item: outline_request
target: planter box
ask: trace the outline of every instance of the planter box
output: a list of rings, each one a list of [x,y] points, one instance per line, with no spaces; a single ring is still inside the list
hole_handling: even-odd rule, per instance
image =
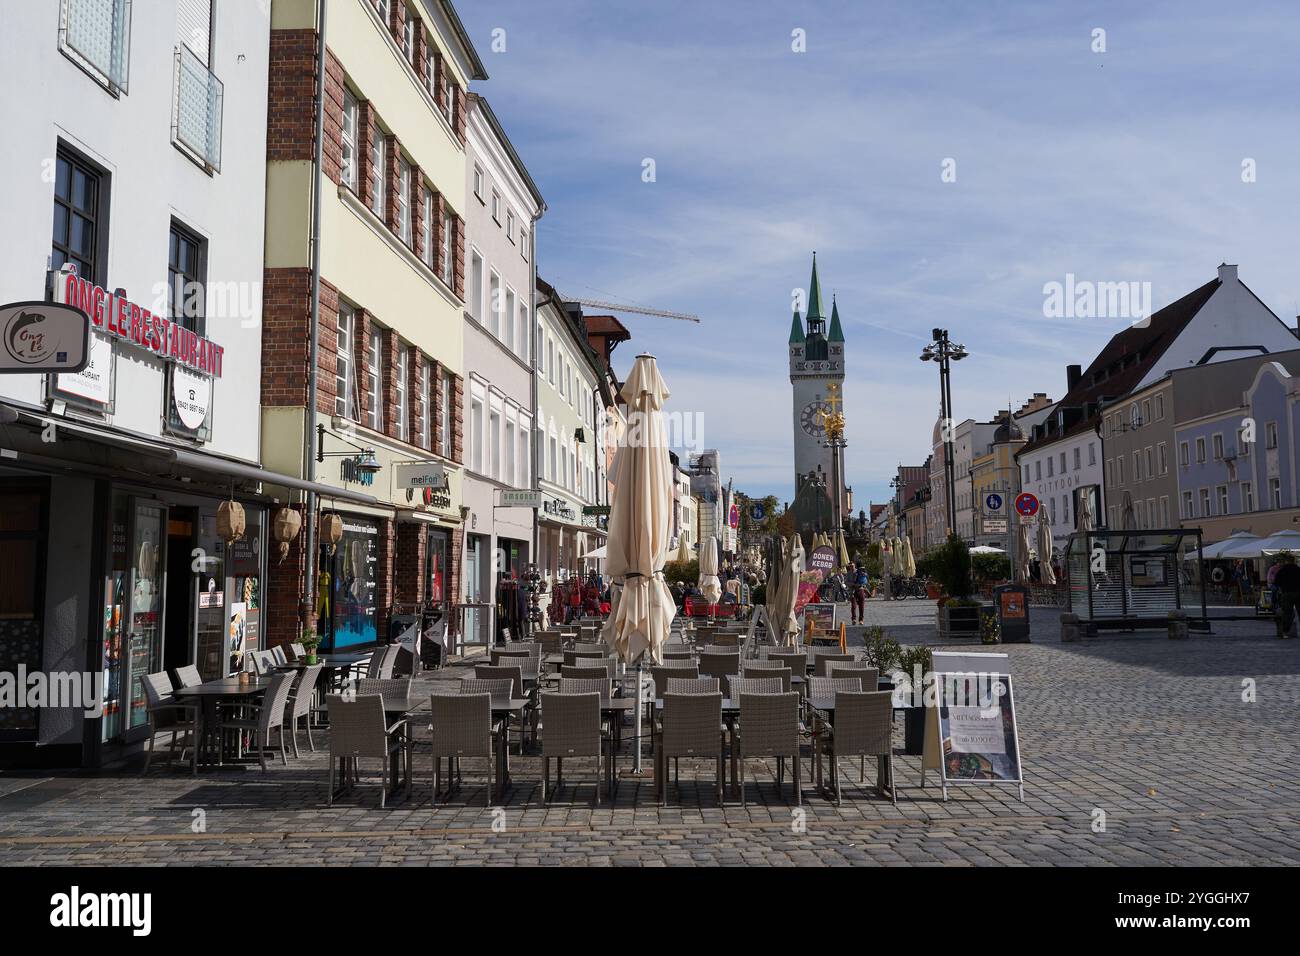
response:
[[[957,637],[972,637],[979,640],[980,634],[980,613],[981,609],[980,605],[960,606],[946,604],[936,610],[936,622],[940,638]]]
[[[904,709],[905,734],[903,754],[909,756],[923,756],[925,721],[925,707],[909,707]]]

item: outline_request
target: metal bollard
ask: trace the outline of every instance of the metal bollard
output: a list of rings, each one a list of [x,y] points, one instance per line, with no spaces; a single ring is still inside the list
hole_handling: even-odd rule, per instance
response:
[[[1187,616],[1185,612],[1181,610],[1172,610],[1168,612],[1168,638],[1172,640],[1184,640],[1188,638],[1189,634]]]
[[[1061,637],[1061,642],[1076,642],[1080,641],[1081,637],[1078,615],[1071,612],[1065,612],[1060,615]]]

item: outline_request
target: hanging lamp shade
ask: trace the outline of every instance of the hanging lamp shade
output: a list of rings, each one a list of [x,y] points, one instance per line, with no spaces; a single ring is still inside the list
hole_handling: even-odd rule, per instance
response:
[[[219,504],[216,516],[216,528],[218,536],[228,544],[243,537],[246,530],[246,520],[245,509],[239,502],[232,500],[225,500]]]
[[[272,524],[273,535],[279,549],[279,559],[281,563],[287,558],[291,542],[299,534],[302,524],[302,516],[300,512],[290,507],[282,507],[275,513]]]
[[[320,516],[319,527],[319,537],[321,542],[328,546],[330,555],[334,553],[335,548],[342,538],[343,534],[343,523],[341,517],[334,513],[324,513]]]

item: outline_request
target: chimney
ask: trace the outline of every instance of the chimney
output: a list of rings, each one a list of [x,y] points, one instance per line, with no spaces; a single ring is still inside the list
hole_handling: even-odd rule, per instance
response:
[[[1218,278],[1221,283],[1238,282],[1237,269],[1237,265],[1230,265],[1222,262],[1218,268]]]
[[[1080,380],[1082,370],[1080,365],[1076,364],[1067,365],[1067,391],[1072,390]]]

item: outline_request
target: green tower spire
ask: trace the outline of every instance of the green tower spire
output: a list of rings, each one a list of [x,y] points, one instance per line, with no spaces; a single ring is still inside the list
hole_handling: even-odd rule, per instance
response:
[[[812,273],[810,282],[807,314],[807,318],[810,322],[814,320],[824,321],[825,316],[822,310],[820,285],[817,272],[816,255],[815,250],[813,256]]]
[[[789,344],[804,343],[805,339],[802,322],[797,308],[793,314],[791,330],[789,340]]]
[[[828,341],[835,342],[843,342],[844,338],[838,312],[837,300],[833,294],[833,305]]]

